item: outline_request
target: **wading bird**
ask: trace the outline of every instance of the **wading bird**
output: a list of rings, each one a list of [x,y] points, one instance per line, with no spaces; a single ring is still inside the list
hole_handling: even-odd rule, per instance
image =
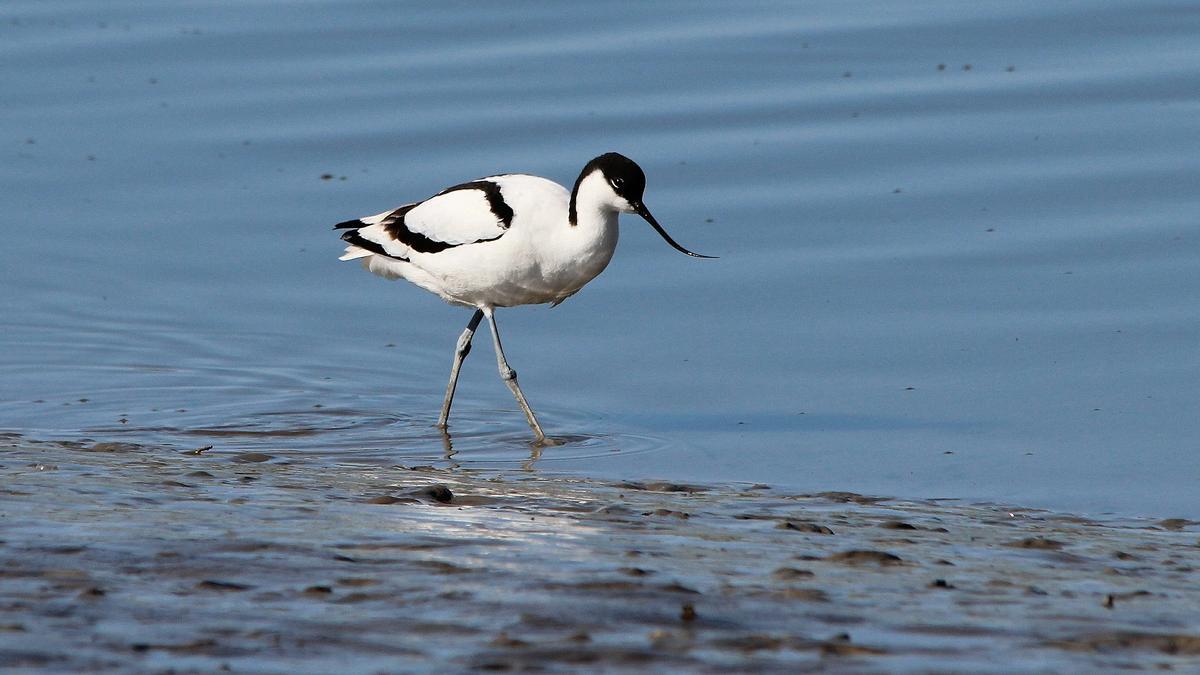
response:
[[[553,306],[566,300],[603,271],[610,261],[618,241],[618,214],[640,214],[674,249],[696,258],[712,258],[691,252],[675,242],[657,222],[643,202],[646,175],[636,163],[621,154],[611,152],[592,159],[584,167],[571,190],[545,178],[523,174],[496,175],[450,187],[425,200],[374,215],[340,223],[334,228],[347,230],[341,237],[348,244],[340,260],[361,259],[366,270],[390,279],[403,278],[455,305],[476,309],[458,341],[438,425],[446,429],[461,364],[470,351],[472,338],[482,318],[488,319],[500,375],[514,395],[534,433],[536,444],[546,443],[546,437],[517,382],[516,372],[507,364],[494,316],[494,308],[547,303]]]

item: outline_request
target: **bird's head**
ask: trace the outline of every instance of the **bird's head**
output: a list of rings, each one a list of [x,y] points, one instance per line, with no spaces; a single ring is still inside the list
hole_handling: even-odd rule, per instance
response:
[[[677,250],[690,256],[700,258],[714,258],[689,251],[674,241],[658,223],[644,203],[643,198],[646,182],[644,171],[632,160],[616,152],[609,152],[593,159],[585,167],[576,184],[575,192],[572,196],[572,207],[580,186],[584,180],[591,179],[603,184],[598,195],[604,206],[623,213],[634,213],[646,220],[667,243]]]

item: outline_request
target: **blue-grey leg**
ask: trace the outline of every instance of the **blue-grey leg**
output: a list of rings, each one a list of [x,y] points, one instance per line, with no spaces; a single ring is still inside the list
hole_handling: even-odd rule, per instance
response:
[[[528,423],[535,434],[535,443],[541,444],[547,441],[546,437],[517,382],[517,374],[508,364],[504,355],[493,312],[491,308],[486,308],[482,310],[488,320],[492,335],[500,375],[513,394],[525,415]]]
[[[472,339],[475,332],[484,315],[483,310],[476,310],[467,327],[460,336],[456,348],[450,378],[437,427],[445,429],[447,427],[450,410],[461,366],[466,357],[470,353]]]

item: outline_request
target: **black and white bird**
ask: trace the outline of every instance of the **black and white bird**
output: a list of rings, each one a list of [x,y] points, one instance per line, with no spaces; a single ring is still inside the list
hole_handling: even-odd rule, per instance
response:
[[[570,191],[548,179],[526,174],[499,174],[450,187],[425,200],[374,215],[340,223],[334,228],[347,230],[341,237],[348,244],[340,260],[360,259],[367,270],[390,279],[403,278],[455,305],[476,309],[458,342],[438,426],[446,428],[461,364],[470,351],[473,334],[485,316],[490,327],[500,375],[514,395],[534,433],[536,444],[546,443],[546,437],[517,382],[516,372],[507,364],[494,317],[494,308],[547,303],[557,306],[606,269],[618,242],[618,215],[623,212],[640,214],[674,249],[696,258],[711,258],[688,251],[673,240],[657,222],[643,202],[646,175],[636,163],[621,154],[610,152],[588,161]]]

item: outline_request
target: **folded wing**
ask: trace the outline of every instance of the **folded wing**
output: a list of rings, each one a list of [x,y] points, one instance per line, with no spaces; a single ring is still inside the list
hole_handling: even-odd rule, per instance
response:
[[[335,228],[350,230],[341,236],[348,244],[343,260],[379,255],[401,260],[410,260],[413,254],[435,254],[455,247],[500,239],[511,224],[513,211],[504,200],[499,185],[491,180],[480,180],[451,187],[424,201],[403,206],[394,210],[338,224]]]

